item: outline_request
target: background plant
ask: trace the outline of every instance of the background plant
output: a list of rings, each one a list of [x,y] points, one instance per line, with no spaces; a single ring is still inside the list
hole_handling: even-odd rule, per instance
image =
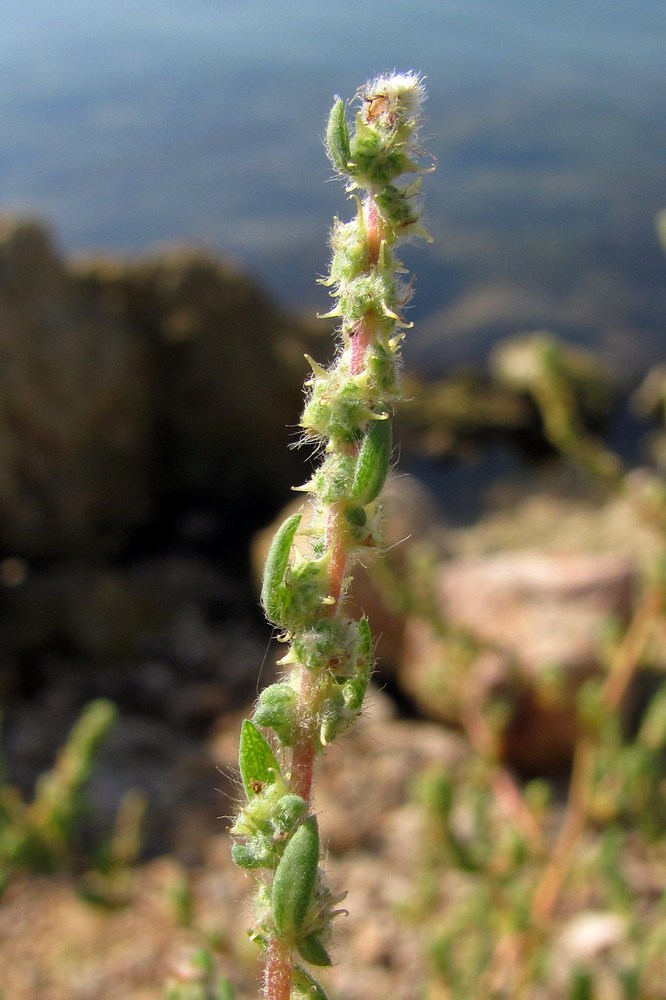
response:
[[[553,337],[540,334],[509,355],[524,390],[532,393],[551,443],[595,480],[595,488],[621,497],[653,528],[654,548],[651,564],[646,565],[631,619],[625,627],[617,624],[599,641],[600,676],[582,686],[577,699],[578,734],[566,796],[557,793],[558,786],[543,779],[520,783],[500,759],[501,735],[507,716],[492,703],[481,706],[472,691],[462,720],[471,751],[465,767],[451,774],[435,768],[416,782],[427,820],[419,898],[413,917],[427,924],[433,976],[429,996],[454,1000],[473,997],[533,1000],[544,998],[654,1000],[664,995],[666,920],[664,825],[666,818],[666,690],[662,676],[666,595],[663,479],[654,471],[643,470],[638,478],[625,470],[617,457],[586,431],[576,405],[575,373],[567,368],[565,348]]]
[[[318,826],[311,805],[314,760],[318,754],[352,724],[360,712],[374,664],[372,636],[367,618],[351,618],[344,602],[354,561],[381,547],[381,492],[392,460],[392,410],[400,395],[398,365],[405,324],[401,311],[412,293],[394,249],[402,240],[427,235],[420,225],[419,177],[407,182],[404,177],[422,173],[416,131],[425,90],[416,74],[382,76],[365,85],[356,95],[360,106],[350,130],[345,103],[338,97],[327,121],[326,144],[329,158],[355,201],[356,213],[350,222],[335,221],[331,236],[333,258],[326,284],[336,302],[328,316],[339,319],[337,355],[328,370],[309,358],[312,374],[307,384],[307,401],[301,418],[302,438],[322,458],[311,479],[300,489],[310,495],[309,511],[290,515],[278,530],[267,557],[262,588],[262,606],[288,648],[280,663],[291,670],[286,678],[262,691],[252,719],[242,725],[239,764],[246,801],[232,829],[236,864],[260,872],[254,937],[266,950],[265,992],[268,1000],[286,1000],[293,996],[322,997],[325,992],[306,966],[328,966],[331,923],[345,894],[331,892],[321,868]],[[272,731],[271,743],[260,730]]]
[[[101,743],[115,721],[116,710],[112,703],[104,699],[99,699],[87,705],[75,724],[52,769],[39,778],[32,802],[25,802],[17,790],[2,779],[0,786],[0,885],[4,885],[13,869],[20,868],[36,871],[51,871],[71,861],[73,857],[76,827],[84,808],[84,792]]]

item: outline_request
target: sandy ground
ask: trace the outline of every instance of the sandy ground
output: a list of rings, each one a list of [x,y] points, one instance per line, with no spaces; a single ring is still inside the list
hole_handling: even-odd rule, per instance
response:
[[[117,877],[105,890],[115,906],[92,904],[79,895],[86,878],[63,874],[12,878],[0,905],[0,997],[9,1000],[164,1000],[166,982],[187,978],[190,956],[204,944],[214,953],[220,971],[231,978],[240,1000],[257,997],[257,950],[246,934],[251,921],[251,880],[231,863],[225,820],[219,820],[219,833],[204,838],[200,864],[188,867],[171,856],[156,857]],[[319,768],[317,806],[331,885],[350,890],[345,905],[350,912],[337,918],[334,967],[323,976],[333,995],[348,1000],[416,1000],[422,994],[426,971],[419,925],[408,917],[413,898],[422,816],[410,793],[414,776],[429,765],[456,761],[462,752],[458,740],[436,725],[395,719],[388,699],[375,693],[373,705],[357,730],[331,749]],[[223,725],[209,748],[224,775],[232,768],[235,741],[231,726]],[[219,796],[211,786],[211,810],[219,809]]]

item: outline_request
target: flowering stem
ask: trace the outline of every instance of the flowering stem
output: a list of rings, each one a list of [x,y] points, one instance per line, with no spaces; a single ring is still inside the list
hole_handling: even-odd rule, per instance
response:
[[[324,456],[310,481],[298,489],[311,496],[307,507],[287,518],[276,533],[267,558],[262,589],[263,610],[290,647],[281,664],[292,668],[286,678],[262,691],[251,721],[244,722],[238,763],[248,799],[232,828],[234,859],[241,867],[263,871],[257,895],[257,923],[253,936],[266,947],[265,995],[268,1000],[325,999],[325,991],[300,961],[316,966],[329,965],[328,944],[336,905],[345,895],[331,893],[319,864],[320,850],[316,818],[310,812],[316,755],[351,726],[360,713],[374,664],[372,638],[367,620],[348,617],[345,599],[355,559],[381,545],[381,494],[391,461],[393,408],[400,396],[398,380],[399,353],[405,327],[400,313],[412,290],[397,277],[403,270],[392,249],[403,239],[428,236],[420,225],[419,183],[402,183],[404,176],[420,172],[416,131],[425,90],[415,73],[379,76],[359,91],[360,105],[350,130],[345,105],[338,97],[329,117],[326,138],[328,156],[356,202],[356,215],[348,224],[335,220],[331,237],[333,253],[327,284],[336,303],[328,315],[338,317],[338,354],[328,370],[308,358],[313,370],[301,423],[304,441]],[[261,730],[273,731],[270,742]]]

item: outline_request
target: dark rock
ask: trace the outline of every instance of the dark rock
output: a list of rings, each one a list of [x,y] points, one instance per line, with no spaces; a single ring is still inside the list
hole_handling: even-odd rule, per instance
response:
[[[180,249],[130,262],[95,260],[78,265],[77,280],[111,312],[123,315],[136,331],[139,338],[150,345],[157,394],[155,455],[158,465],[157,492],[163,501],[186,503],[203,500],[225,516],[227,534],[235,536],[239,529],[230,518],[244,519],[248,523],[264,514],[261,506],[285,495],[298,473],[298,461],[288,447],[302,402],[301,389],[308,368],[302,354],[315,337],[303,324],[283,315],[252,282],[229,263],[201,251]]]
[[[6,220],[0,222],[0,318],[2,361],[0,376],[0,547],[13,557],[42,558],[65,555],[116,554],[144,528],[187,508],[212,509],[232,542],[261,520],[297,477],[297,460],[287,446],[301,403],[301,389],[306,370],[303,351],[312,349],[313,334],[304,324],[284,316],[253,283],[227,264],[202,251],[174,251],[128,263],[98,259],[66,265],[38,223]]]
[[[47,690],[58,690],[60,672],[65,685],[87,691],[90,697],[100,692],[117,702],[200,730],[220,712],[251,697],[263,654],[261,640],[255,637],[257,621],[249,592],[201,559],[163,556],[122,568],[63,563],[39,570],[5,595],[6,613],[0,621],[0,643],[7,658],[6,676],[17,694],[27,697],[42,685]],[[48,668],[57,650],[60,664],[56,672]],[[78,669],[82,675],[76,682],[71,674]]]
[[[36,223],[0,220],[0,320],[2,359],[0,367],[0,546],[13,554],[44,557],[65,552],[80,552],[114,541],[116,534],[141,521],[149,511],[152,462],[150,430],[154,422],[153,370],[148,349],[122,315],[112,315],[101,307],[95,296],[73,282],[47,234]]]

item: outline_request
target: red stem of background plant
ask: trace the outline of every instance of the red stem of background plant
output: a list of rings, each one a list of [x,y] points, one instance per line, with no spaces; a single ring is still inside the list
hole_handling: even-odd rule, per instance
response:
[[[584,733],[579,738],[575,750],[569,794],[564,817],[554,848],[533,897],[532,912],[535,921],[542,927],[550,920],[557,904],[572,863],[575,848],[587,822],[591,784],[596,752],[596,744],[593,738]],[[639,664],[655,623],[659,618],[663,605],[663,598],[659,588],[648,588],[645,592],[617,652],[602,689],[602,699],[608,712],[617,712]]]

